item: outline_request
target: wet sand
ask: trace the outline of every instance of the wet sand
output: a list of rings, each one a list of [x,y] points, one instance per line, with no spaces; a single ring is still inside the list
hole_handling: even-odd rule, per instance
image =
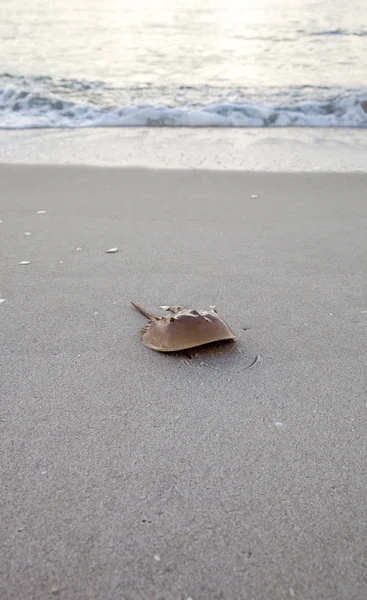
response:
[[[235,171],[298,172],[312,171],[325,172],[367,172],[367,137],[364,129],[332,128],[323,129],[317,128],[162,128],[113,127],[111,128],[0,130],[0,163],[84,165],[130,167],[225,170]]]
[[[4,165],[0,167],[0,298],[6,300],[0,304],[1,520],[0,597],[4,600],[63,598],[69,600],[256,600],[363,600],[366,587],[366,393],[367,325],[366,262],[367,174],[343,173],[262,173]],[[235,344],[214,345],[185,355],[160,355],[142,346],[139,330],[145,319],[128,304],[131,299],[154,311],[159,305],[180,303],[203,308],[214,303],[239,336]],[[120,248],[116,254],[105,253],[111,246]]]

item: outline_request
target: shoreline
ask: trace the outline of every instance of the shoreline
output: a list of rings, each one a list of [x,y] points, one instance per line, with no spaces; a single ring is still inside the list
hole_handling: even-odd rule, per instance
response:
[[[78,129],[12,130],[0,131],[0,163],[31,164],[68,164],[179,169],[200,169],[242,171],[293,172],[367,172],[367,139],[366,130],[350,129],[287,128],[281,129],[262,129],[150,128],[101,128],[97,129]]]

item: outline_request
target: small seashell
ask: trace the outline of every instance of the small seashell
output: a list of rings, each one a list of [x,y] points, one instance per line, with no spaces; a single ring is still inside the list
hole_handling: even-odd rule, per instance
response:
[[[46,214],[46,210],[39,210],[38,209],[37,214]]]
[[[30,236],[31,234],[31,232],[27,232],[29,231],[25,232],[24,233],[25,236]]]
[[[1,298],[0,299],[0,304],[4,303],[6,300],[7,299]]]
[[[235,334],[226,322],[219,316],[215,310],[205,310],[187,309],[177,306],[165,308],[174,314],[161,317],[156,316],[146,311],[136,304],[132,302],[133,306],[147,318],[149,322],[147,326],[140,329],[144,333],[142,340],[144,345],[154,350],[164,352],[173,352],[187,349],[217,341],[224,340],[235,340]]]
[[[30,261],[21,261],[20,260],[19,265],[29,265],[30,263]]]
[[[107,250],[106,249],[106,253],[114,253],[118,252],[119,248],[118,250],[118,247],[115,247],[111,248]]]
[[[57,595],[59,594],[61,590],[57,587],[55,586],[51,588],[51,592],[53,595]]]
[[[258,195],[257,194],[253,194],[252,193],[251,198],[254,199],[258,198]]]
[[[78,252],[82,250],[82,248],[81,247],[77,247],[76,250],[77,252],[78,250]]]

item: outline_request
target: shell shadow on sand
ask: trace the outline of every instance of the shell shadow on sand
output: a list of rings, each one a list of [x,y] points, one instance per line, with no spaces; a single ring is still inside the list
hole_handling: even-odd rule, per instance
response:
[[[248,369],[256,365],[261,360],[261,356],[251,354],[243,348],[240,339],[236,339],[236,341],[221,341],[208,344],[174,354],[181,357],[186,365],[197,368],[204,368],[231,373],[239,373]]]

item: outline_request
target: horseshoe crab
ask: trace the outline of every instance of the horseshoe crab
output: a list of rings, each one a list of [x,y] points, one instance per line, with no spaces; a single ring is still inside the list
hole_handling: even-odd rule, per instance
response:
[[[166,352],[173,352],[187,349],[217,341],[224,340],[230,340],[234,341],[235,337],[234,333],[227,323],[219,316],[214,308],[207,310],[184,309],[182,306],[164,306],[163,309],[171,312],[171,315],[163,316],[156,316],[146,311],[138,305],[132,302],[130,303],[148,319],[149,323],[140,329],[144,334],[142,337],[143,344],[149,348],[157,351]]]

